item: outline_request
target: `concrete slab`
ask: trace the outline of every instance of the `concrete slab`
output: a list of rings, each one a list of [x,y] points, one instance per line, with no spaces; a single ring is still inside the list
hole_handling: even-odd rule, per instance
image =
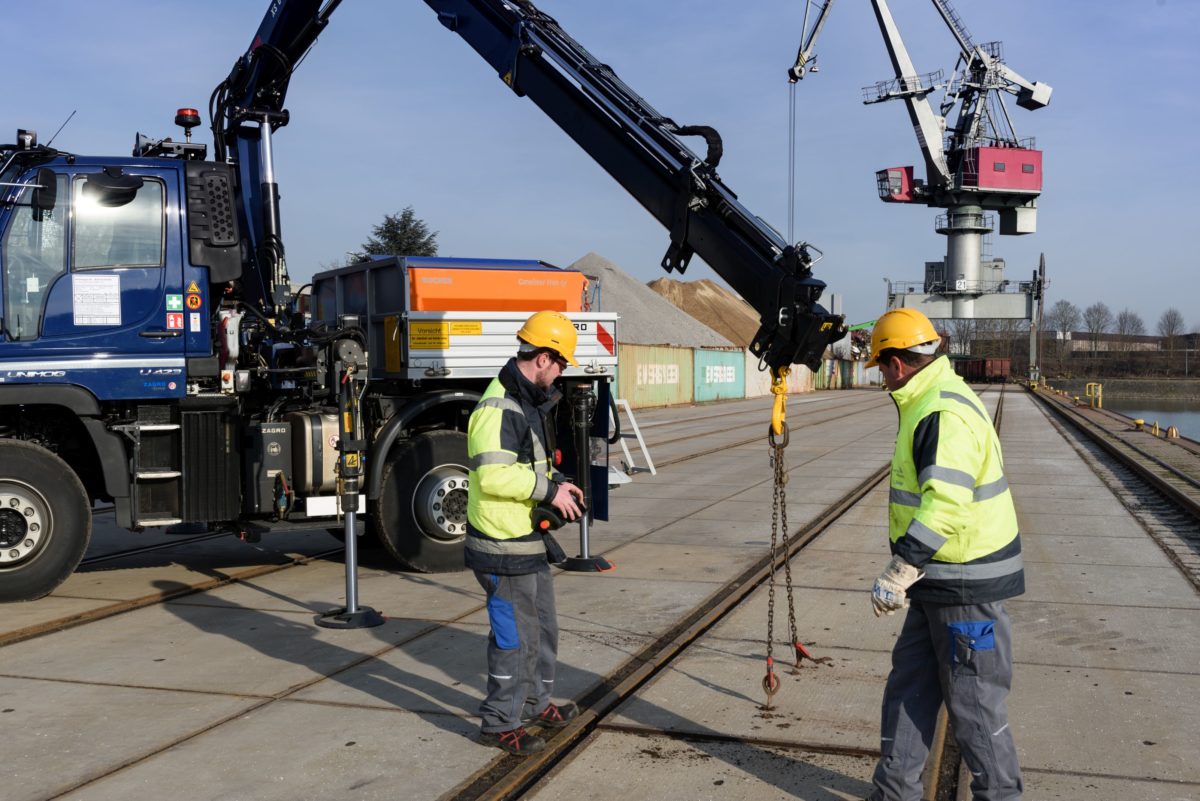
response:
[[[725,581],[768,553],[765,549],[748,545],[724,547],[707,542],[697,542],[692,546],[686,546],[639,541],[616,548],[608,553],[608,557],[619,565],[620,576],[625,579],[705,581]]]
[[[10,676],[84,682],[98,682],[154,688],[265,696],[283,693],[348,666],[436,624],[418,620],[392,619],[377,628],[344,631],[317,627],[311,615],[170,603],[142,609],[83,627],[4,647],[3,672]]]
[[[182,598],[174,603],[252,609],[266,612],[305,612],[317,614],[345,606],[344,564],[322,561],[226,586],[211,591]],[[484,595],[472,573],[419,574],[365,568],[358,570],[358,598],[361,605],[369,606],[389,617],[451,620],[483,604]]]
[[[1196,698],[1200,696],[1200,676],[1091,668],[1047,667],[1023,665],[1014,678],[1014,687],[1009,704],[1011,720],[1023,767],[1040,770],[1200,783],[1200,761],[1196,757],[1196,743],[1200,741],[1200,716],[1196,716]]]
[[[747,545],[766,547],[769,541],[770,526],[769,522],[749,524],[719,520],[698,519],[693,517],[686,520],[673,523],[645,536],[641,541],[647,543],[685,545],[710,545],[732,547]]]
[[[1106,604],[1147,607],[1200,608],[1200,598],[1190,584],[1182,580],[1177,569],[1173,566],[1162,568],[1035,562],[1026,564],[1026,600],[1086,603],[1102,602]]]
[[[700,801],[706,799],[808,799],[812,801],[851,801],[862,798],[871,790],[869,781],[875,760],[858,757],[814,753],[766,746],[681,739],[602,730],[589,739],[586,751],[536,787],[528,797],[540,801],[607,801],[614,798],[637,799],[651,796],[662,801]]]
[[[1039,511],[1033,512],[1027,511],[1022,507],[1018,507],[1018,519],[1022,533],[1095,537],[1128,537],[1143,538],[1147,536],[1143,528],[1124,511],[1120,514],[1107,518],[1086,517]]]
[[[1026,506],[1039,506],[1051,511],[1060,512],[1062,501],[1098,502],[1105,503],[1113,499],[1112,492],[1100,482],[1072,485],[1058,485],[1047,480],[1043,482],[1016,485],[1012,492],[1015,499]]]
[[[393,801],[397,798],[436,799],[466,776],[490,762],[498,752],[473,742],[478,724],[453,715],[415,715],[403,712],[349,708],[333,710],[321,704],[276,702],[70,794],[71,801],[127,801],[131,798],[178,798],[193,801],[228,801],[233,798],[260,801],[346,801]]]
[[[1122,566],[1157,567],[1170,567],[1171,562],[1159,547],[1146,537],[1120,537],[1064,536],[1033,534],[1022,534],[1023,553],[1026,562],[1049,562]]]
[[[1089,801],[1129,801],[1134,798],[1140,801],[1195,801],[1200,798],[1200,784],[1141,780],[1100,775],[1095,776],[1075,773],[1059,774],[1025,769],[1024,774],[1026,796],[1033,799],[1072,801],[1085,797]]]
[[[765,738],[794,744],[798,748],[814,743],[843,748],[878,749],[879,706],[888,665],[880,654],[826,649],[825,653],[835,659],[837,668],[806,668],[794,673],[785,669],[776,672],[782,684],[771,711],[761,709],[765,699],[760,686],[764,668],[760,642],[729,640],[692,647],[639,694],[619,707],[612,724],[631,728],[685,735]]]
[[[1193,635],[1200,630],[1200,610],[1145,608],[1099,604],[1091,605],[1046,603],[1017,598],[1005,602],[1014,626],[1014,658],[1020,671],[1023,665],[1094,667],[1200,676],[1200,639]]]
[[[769,503],[734,500],[726,500],[696,512],[693,516],[695,519],[710,520],[720,520],[738,523],[748,522],[757,523],[770,521],[772,510]],[[799,525],[812,519],[826,509],[827,503],[798,503],[789,496],[788,505],[788,519],[794,525]]]
[[[857,590],[827,589],[799,586],[794,589],[794,604],[798,633],[802,641],[814,655],[835,657],[835,664],[856,659],[855,652],[874,653],[876,658],[886,661],[903,622],[901,614],[875,618],[870,604],[869,585]],[[759,668],[764,664],[768,593],[764,590],[754,592],[751,598],[706,635],[706,641],[748,643],[755,644],[745,653],[758,660]],[[776,591],[775,630],[777,659],[787,667],[795,657],[786,646],[789,639],[786,596],[781,577]],[[805,669],[817,669],[806,663]]]
[[[661,498],[647,497],[622,497],[614,500],[614,504],[619,510],[620,519],[624,520],[630,517],[645,517],[663,521],[672,521],[680,516],[697,512],[721,501],[722,498],[737,494],[724,490],[710,491],[700,498],[675,498],[666,503]]]
[[[52,622],[82,614],[96,608],[98,605],[107,606],[107,601],[99,604],[93,599],[79,598],[65,598],[52,595],[32,603],[8,604],[4,607],[3,621],[0,625],[0,634],[6,635],[19,630]]]
[[[639,579],[625,579],[613,574],[563,573],[556,577],[555,584],[560,630],[580,632],[606,632],[641,636],[665,630],[687,613],[712,595],[720,586],[718,582],[678,581],[649,583]],[[462,622],[486,625],[486,611],[480,611],[465,618]]]
[[[44,801],[90,779],[105,775],[115,767],[136,760],[170,743],[225,720],[262,702],[257,699],[130,687],[77,684],[0,676],[0,709],[3,715],[5,763],[4,796],[7,801]],[[152,797],[132,794],[127,784],[123,799]],[[187,797],[164,793],[158,797]]]
[[[445,713],[472,719],[478,725],[476,715],[486,687],[486,653],[488,630],[486,625],[455,624],[425,635],[292,695],[291,700],[403,710],[416,713]],[[606,674],[623,664],[649,643],[651,638],[595,631],[579,633],[567,630],[561,633],[554,697],[562,699],[579,698],[598,685]]]

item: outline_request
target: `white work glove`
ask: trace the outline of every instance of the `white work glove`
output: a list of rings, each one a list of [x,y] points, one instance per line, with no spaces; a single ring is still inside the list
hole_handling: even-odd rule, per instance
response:
[[[872,594],[872,604],[876,618],[882,614],[893,615],[896,610],[909,607],[906,591],[913,584],[924,576],[924,572],[906,562],[898,556],[894,556],[874,583]]]

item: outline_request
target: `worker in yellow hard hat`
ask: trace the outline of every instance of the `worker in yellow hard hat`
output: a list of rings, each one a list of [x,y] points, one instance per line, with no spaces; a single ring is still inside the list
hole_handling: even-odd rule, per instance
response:
[[[892,666],[885,688],[881,727],[881,757],[874,772],[872,801],[920,797],[920,776],[934,732],[938,709],[944,702],[956,740],[972,775],[972,797],[1015,801],[1021,797],[1023,784],[1005,704],[1012,677],[1011,623],[1002,602],[1025,591],[1021,545],[1014,505],[1004,472],[999,440],[985,406],[937,351],[941,338],[928,318],[916,309],[900,308],[882,315],[873,331],[869,365],[877,365],[900,413],[890,479],[889,504],[890,561],[873,585],[872,602],[875,615],[909,609],[893,651]]]
[[[487,388],[470,417],[468,425],[469,485],[465,562],[486,592],[489,621],[487,696],[482,703],[480,741],[520,756],[544,750],[544,739],[525,730],[524,723],[553,728],[564,726],[579,713],[575,703],[556,704],[551,701],[557,660],[558,628],[548,552],[565,559],[551,536],[536,531],[531,515],[538,504],[548,504],[569,521],[582,515],[583,492],[555,469],[554,425],[548,414],[563,395],[553,384],[568,366],[579,366],[575,358],[577,335],[573,322],[559,311],[540,311],[529,317],[518,332],[519,350]]]

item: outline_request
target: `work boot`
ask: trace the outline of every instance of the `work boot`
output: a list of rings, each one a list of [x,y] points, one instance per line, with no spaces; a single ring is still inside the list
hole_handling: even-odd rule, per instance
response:
[[[560,706],[550,702],[541,713],[527,717],[522,717],[522,723],[557,729],[565,727],[570,721],[579,715],[579,707],[573,702],[568,702]]]
[[[545,742],[541,737],[528,733],[522,726],[511,730],[499,732],[480,732],[478,740],[481,744],[497,747],[509,753],[522,756],[539,752],[545,749]]]

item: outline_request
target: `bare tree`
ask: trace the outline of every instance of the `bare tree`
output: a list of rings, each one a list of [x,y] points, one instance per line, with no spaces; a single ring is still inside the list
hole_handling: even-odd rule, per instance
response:
[[[1184,319],[1180,311],[1173,306],[1162,313],[1157,324],[1157,329],[1169,354],[1168,363],[1173,362],[1173,355],[1178,345],[1178,340],[1185,330]]]
[[[1080,327],[1082,317],[1078,308],[1067,300],[1059,300],[1044,315],[1044,330],[1056,332],[1056,345],[1055,349],[1060,371],[1065,354],[1070,350],[1069,334]]]
[[[944,321],[951,338],[951,352],[960,355],[972,354],[971,345],[976,329],[976,321],[971,319],[948,319]]]
[[[1100,335],[1109,332],[1113,325],[1113,316],[1107,305],[1102,302],[1097,302],[1088,307],[1083,313],[1083,320],[1090,336],[1092,353],[1097,352]]]
[[[1140,315],[1126,307],[1116,317],[1116,332],[1119,338],[1119,346],[1121,350],[1128,351],[1133,349],[1133,337],[1144,335],[1146,330]]]

